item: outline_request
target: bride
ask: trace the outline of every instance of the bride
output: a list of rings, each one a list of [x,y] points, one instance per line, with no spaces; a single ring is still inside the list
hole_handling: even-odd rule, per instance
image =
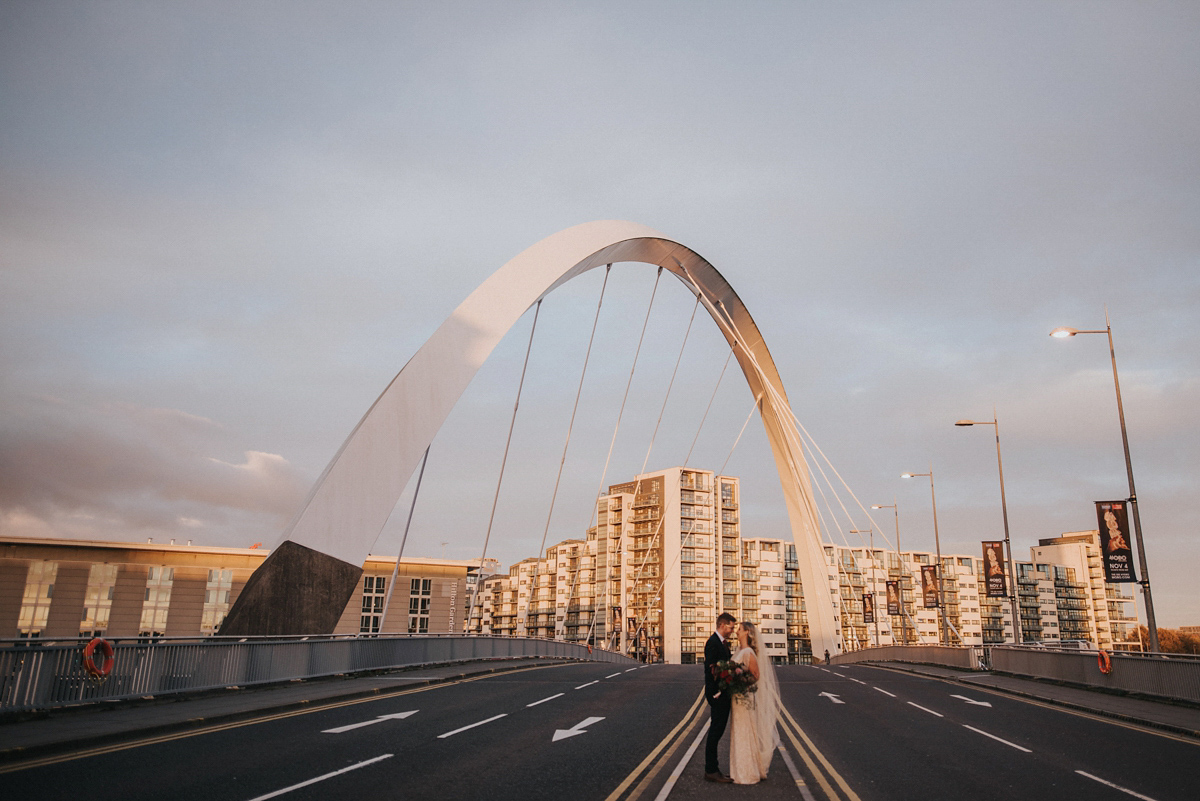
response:
[[[742,622],[737,633],[739,648],[731,658],[745,665],[756,678],[757,691],[734,696],[732,704],[730,750],[730,776],[737,784],[754,784],[766,778],[773,754],[779,742],[775,724],[780,702],[778,684],[769,655],[764,654],[758,630],[752,623]]]

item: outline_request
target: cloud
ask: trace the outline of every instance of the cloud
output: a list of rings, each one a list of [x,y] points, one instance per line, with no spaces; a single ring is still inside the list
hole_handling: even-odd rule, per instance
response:
[[[143,407],[129,404],[87,405],[50,398],[24,398],[0,425],[0,525],[7,533],[106,538],[135,534],[168,537],[174,535],[219,537],[235,521],[255,527],[276,530],[297,510],[308,482],[280,455],[247,450],[237,462],[221,458],[233,437],[215,422],[180,410]]]

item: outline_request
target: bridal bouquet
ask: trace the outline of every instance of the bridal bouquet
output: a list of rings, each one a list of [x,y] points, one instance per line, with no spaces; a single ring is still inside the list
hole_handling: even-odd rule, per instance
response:
[[[757,681],[748,668],[739,662],[731,660],[722,660],[712,665],[711,670],[719,690],[735,696],[756,692],[757,688]]]

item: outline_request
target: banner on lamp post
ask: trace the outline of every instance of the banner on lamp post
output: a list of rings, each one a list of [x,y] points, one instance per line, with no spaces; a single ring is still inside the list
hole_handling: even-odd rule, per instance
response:
[[[937,585],[938,581],[937,576],[937,565],[922,565],[921,569],[922,585],[923,605],[926,609],[939,607],[939,594]]]
[[[1004,545],[1002,541],[986,541],[982,542],[986,597],[1004,597],[1008,596],[1004,566]]]
[[[873,595],[869,593],[864,593],[862,597],[864,621],[864,623],[875,623],[874,600]]]
[[[1101,556],[1103,563],[1106,582],[1115,583],[1136,582],[1132,551],[1128,537],[1128,504],[1124,500],[1095,502],[1097,514]]]
[[[900,589],[900,582],[897,580],[888,580],[886,584],[887,612],[890,615],[901,615]]]

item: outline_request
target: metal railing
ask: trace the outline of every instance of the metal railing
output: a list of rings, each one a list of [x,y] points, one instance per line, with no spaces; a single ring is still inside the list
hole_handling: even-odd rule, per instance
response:
[[[1101,671],[1099,651],[1055,650],[1037,647],[994,646],[990,648],[991,670],[1021,676],[1025,676],[1162,698],[1200,703],[1200,658],[1175,654],[1128,652],[1109,652],[1111,671],[1107,674]]]
[[[557,640],[485,635],[392,635],[362,637],[162,638],[155,641],[110,639],[114,649],[112,670],[103,680],[89,675],[82,663],[86,640],[30,641],[0,641],[0,712],[45,709],[95,702],[244,686],[396,668],[481,660],[538,657],[630,664],[636,662],[620,653]]]
[[[979,670],[981,655],[975,647],[927,645],[915,645],[913,646],[886,646],[867,648],[840,654],[831,658],[832,664],[846,664],[867,661],[889,661],[922,664],[929,664],[969,670]]]

